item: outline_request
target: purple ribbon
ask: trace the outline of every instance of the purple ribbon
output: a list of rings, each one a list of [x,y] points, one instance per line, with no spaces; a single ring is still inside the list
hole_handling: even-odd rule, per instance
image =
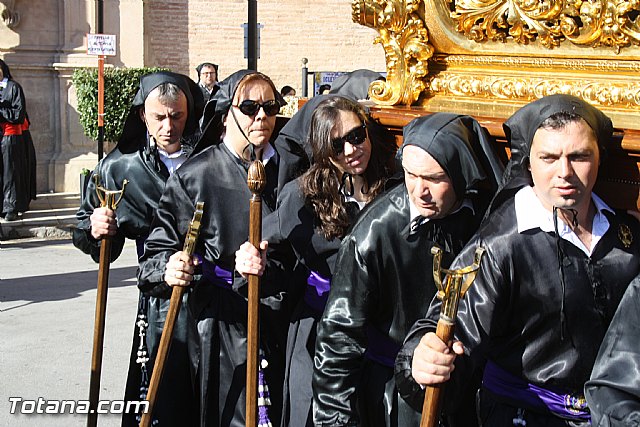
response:
[[[491,361],[488,361],[485,367],[483,379],[483,387],[494,394],[518,405],[522,405],[529,409],[545,413],[549,412],[561,418],[580,421],[590,421],[591,417],[584,396],[567,394],[541,387],[526,381],[506,371]]]
[[[307,305],[317,312],[323,313],[327,301],[330,288],[331,280],[322,276],[315,271],[311,271],[307,279],[307,283],[308,285],[305,291],[304,300]]]
[[[194,255],[199,259],[202,264],[202,269],[204,278],[209,282],[217,286],[227,289],[231,289],[233,282],[233,272],[222,268],[217,265],[213,263],[203,259],[199,254]]]
[[[402,345],[396,343],[387,335],[382,333],[370,325],[367,329],[368,345],[365,353],[365,357],[375,362],[385,366],[393,368],[395,364],[395,359]]]

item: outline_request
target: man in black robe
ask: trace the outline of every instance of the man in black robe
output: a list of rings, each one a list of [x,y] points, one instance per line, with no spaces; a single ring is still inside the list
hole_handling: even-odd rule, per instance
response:
[[[489,215],[451,267],[458,268],[472,264],[476,247],[486,249],[476,280],[460,304],[456,328],[456,341],[451,350],[434,333],[442,302],[434,300],[425,318],[414,325],[396,361],[400,387],[406,395],[421,394],[417,383],[425,385],[442,383],[450,377],[457,355],[465,354],[464,362],[485,367],[479,405],[479,419],[485,426],[589,426],[589,416],[582,389],[589,377],[598,349],[618,304],[628,284],[640,272],[640,228],[636,219],[623,212],[611,209],[592,192],[601,159],[612,135],[612,122],[602,112],[580,99],[569,95],[552,95],[526,105],[505,122],[504,128],[511,144],[512,156],[505,175],[505,184],[493,200]],[[452,385],[467,381],[457,368],[453,374]]]
[[[111,262],[119,257],[126,238],[136,240],[138,257],[142,256],[144,241],[148,235],[151,222],[166,181],[172,172],[184,162],[193,149],[193,140],[198,132],[198,123],[203,107],[201,94],[195,83],[186,76],[168,72],[159,72],[143,76],[140,81],[140,87],[133,102],[117,147],[99,163],[93,173],[77,216],[79,223],[73,234],[73,244],[99,262],[101,240],[108,236],[112,241]],[[125,395],[125,400],[137,400],[144,399],[168,304],[163,300],[145,297],[141,293]],[[124,179],[128,180],[123,197],[115,211],[100,206],[94,177],[98,177],[99,185],[110,190],[122,189]],[[177,328],[171,351],[185,354],[187,311],[182,310],[179,321],[181,326]],[[158,412],[171,412],[182,401],[166,400],[162,388],[159,394]],[[183,371],[167,366],[166,382],[187,374],[185,363],[177,364]],[[123,414],[123,425],[138,425],[135,414]]]
[[[205,62],[198,65],[196,68],[198,75],[198,86],[202,93],[205,102],[208,102],[216,92],[219,87],[218,84],[218,65],[209,62]]]
[[[29,181],[31,166],[27,163],[28,157],[27,147],[23,137],[23,131],[26,114],[26,102],[22,87],[12,78],[9,68],[4,61],[0,60],[0,171],[0,188],[2,196],[0,208],[0,214],[6,221],[14,221],[18,219],[18,214],[27,211],[31,199],[29,185]]]
[[[400,152],[405,180],[379,197],[364,209],[349,235],[343,239],[336,263],[327,305],[318,326],[313,379],[314,407],[314,424],[320,426],[407,426],[419,421],[419,414],[398,398],[394,382],[393,362],[404,338],[412,323],[421,317],[436,291],[433,281],[431,248],[436,245],[444,250],[444,264],[448,265],[475,231],[502,174],[503,168],[484,129],[472,117],[441,113],[416,119],[404,128]]]
[[[627,289],[606,334],[597,357],[591,376],[585,387],[585,393],[592,417],[592,425],[599,427],[628,427],[640,425],[640,275],[633,280]]]
[[[262,194],[262,214],[266,215],[274,210],[277,197],[279,157],[269,140],[275,125],[275,116],[285,102],[269,78],[254,71],[242,70],[226,78],[205,109],[203,138],[196,149],[201,150],[169,179],[157,210],[138,275],[140,288],[143,292],[166,299],[170,297],[172,286],[189,286],[185,291],[188,307],[197,324],[197,329],[189,332],[189,375],[182,379],[192,385],[198,410],[193,414],[198,420],[170,425],[188,425],[240,427],[245,425],[245,394],[247,343],[247,281],[234,278],[235,252],[246,239],[249,231],[249,204],[251,193],[247,185],[247,171],[252,157],[261,160],[265,166],[266,186]],[[279,425],[282,395],[287,319],[283,310],[286,300],[285,284],[263,277],[260,288],[260,348],[263,355],[262,372],[269,388],[271,405],[263,398],[261,407],[266,410],[273,425]],[[204,210],[194,258],[182,251],[185,236],[197,202],[204,202]],[[176,416],[187,415],[186,409],[177,409]]]

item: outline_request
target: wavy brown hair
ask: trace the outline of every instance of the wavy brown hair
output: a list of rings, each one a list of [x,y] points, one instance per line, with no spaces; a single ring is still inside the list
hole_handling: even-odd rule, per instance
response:
[[[366,171],[362,174],[366,188],[362,189],[367,196],[367,203],[381,192],[387,179],[394,171],[392,160],[396,149],[394,139],[378,125],[370,121],[360,104],[350,99],[338,96],[332,96],[317,106],[312,116],[309,139],[313,155],[312,164],[308,171],[301,176],[301,187],[306,203],[311,205],[319,222],[318,227],[327,240],[344,237],[352,221],[348,213],[344,199],[340,191],[340,171],[331,163],[331,158],[334,154],[331,133],[339,119],[340,111],[354,112],[366,126],[369,140],[371,144],[371,156]]]

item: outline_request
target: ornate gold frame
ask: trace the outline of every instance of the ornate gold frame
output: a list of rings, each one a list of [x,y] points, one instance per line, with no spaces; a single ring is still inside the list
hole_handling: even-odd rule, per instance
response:
[[[616,127],[640,130],[640,0],[354,0],[352,7],[354,21],[377,30],[380,34],[374,41],[383,45],[387,68],[387,82],[374,82],[370,89],[370,96],[378,105],[397,106],[421,105],[431,111],[453,111],[487,117],[506,118],[524,103],[552,93],[568,93],[581,97],[602,109],[613,119]]]

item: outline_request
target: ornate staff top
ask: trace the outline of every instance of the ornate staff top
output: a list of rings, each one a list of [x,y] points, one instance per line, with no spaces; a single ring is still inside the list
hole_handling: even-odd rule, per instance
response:
[[[97,196],[101,203],[101,207],[105,207],[111,210],[115,210],[117,206],[120,202],[123,196],[125,187],[129,180],[124,179],[122,186],[120,190],[110,190],[100,185],[99,179],[99,175],[96,173],[94,176],[94,180],[96,184],[96,192]]]
[[[266,185],[266,173],[265,168],[261,160],[256,160],[251,163],[248,172],[247,184],[249,189],[254,196],[260,194],[264,189]]]
[[[185,237],[185,242],[183,247],[183,251],[190,255],[194,254],[196,242],[199,234],[203,212],[204,206],[204,202],[200,201],[196,203],[196,205],[194,214],[189,226],[187,233]]]
[[[433,263],[433,271],[434,281],[438,289],[437,297],[442,300],[441,318],[455,324],[455,319],[458,308],[459,301],[469,289],[475,278],[479,269],[481,259],[485,251],[483,247],[478,247],[475,252],[473,264],[463,268],[454,270],[442,269],[441,264],[442,251],[439,247],[434,246],[431,251],[434,256]],[[441,278],[441,273],[447,274],[443,285]]]

